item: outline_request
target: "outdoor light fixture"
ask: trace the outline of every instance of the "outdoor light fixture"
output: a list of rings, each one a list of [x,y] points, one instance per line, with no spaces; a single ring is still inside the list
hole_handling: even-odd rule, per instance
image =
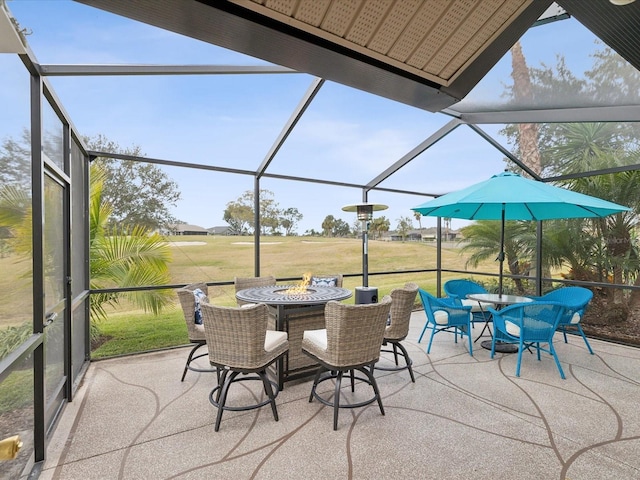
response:
[[[373,212],[376,211],[386,210],[389,206],[380,204],[362,203],[364,204],[348,205],[343,207],[342,210],[348,212],[356,212],[358,220],[362,221],[363,241],[363,286],[365,290],[368,290],[368,237],[369,223],[373,218]],[[377,289],[373,292],[369,292],[370,302],[359,298],[359,291],[356,287],[356,303],[373,303],[377,302]],[[362,288],[360,293],[363,292]]]

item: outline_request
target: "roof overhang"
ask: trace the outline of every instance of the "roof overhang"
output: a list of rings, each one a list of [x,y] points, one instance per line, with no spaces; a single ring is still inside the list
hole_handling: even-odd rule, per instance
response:
[[[0,3],[0,53],[13,53],[22,54],[26,53],[26,49],[20,36],[10,16],[6,10],[3,3]]]
[[[352,0],[348,1],[316,0],[77,0],[82,3],[306,73],[431,111],[439,111],[461,100],[504,55],[520,37],[554,3],[549,0],[484,0],[480,2],[462,0],[430,2],[415,0]]]
[[[574,17],[632,65],[640,70],[640,1],[620,6],[606,0],[472,0],[435,1],[405,0],[75,0],[82,3],[264,60],[430,111],[441,111],[464,98],[532,25],[543,23],[558,10]]]

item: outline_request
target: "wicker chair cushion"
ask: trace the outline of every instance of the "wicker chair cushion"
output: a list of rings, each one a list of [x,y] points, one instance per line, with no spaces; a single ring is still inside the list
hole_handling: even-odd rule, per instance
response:
[[[267,330],[265,338],[264,348],[266,352],[271,352],[275,350],[280,346],[287,341],[288,336],[286,332]]]
[[[548,330],[550,327],[549,323],[543,321],[537,320],[527,320],[527,329],[537,329]],[[505,323],[506,330],[508,334],[515,337],[519,337],[521,329],[520,326],[510,321],[506,320]]]
[[[449,315],[446,311],[440,310],[433,312],[434,317],[437,324],[442,325],[446,325],[448,322]]]
[[[318,329],[316,330],[305,330],[303,336],[303,340],[305,340],[310,343],[319,350],[326,351],[327,347],[327,333],[326,329]]]
[[[312,278],[311,276],[311,285],[314,286],[328,286],[333,287],[337,286],[338,281],[337,277],[317,277],[313,276]]]
[[[441,325],[445,325],[448,323],[449,313],[443,310],[439,310],[434,312],[433,313],[436,323],[436,324]]]
[[[317,273],[312,273],[308,283],[312,286],[328,286],[343,287],[343,276],[340,274],[332,272],[327,272]]]

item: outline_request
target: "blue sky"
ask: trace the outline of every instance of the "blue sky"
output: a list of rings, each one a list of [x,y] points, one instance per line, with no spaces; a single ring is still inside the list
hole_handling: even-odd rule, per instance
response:
[[[146,156],[252,170],[258,167],[314,78],[306,74],[278,75],[99,77],[49,78],[77,130],[87,136],[102,134],[124,147],[139,145]],[[428,112],[327,81],[311,106],[269,168],[268,172],[346,182],[367,183],[450,120],[447,116]],[[41,64],[182,64],[261,65],[266,62],[66,0],[12,0],[6,4],[21,25],[33,31],[26,39]],[[386,181],[380,186],[432,193],[446,193],[485,179],[505,169],[502,155],[463,125]],[[222,217],[226,204],[253,187],[253,177],[171,168],[164,168],[178,184],[183,196],[173,213],[183,221],[205,227],[224,225]],[[353,224],[356,216],[342,211],[341,206],[361,202],[361,190],[265,179],[260,186],[273,192],[281,208],[296,207],[304,216],[297,231],[320,230],[322,220],[329,214]],[[568,66],[579,75],[590,66],[589,53],[596,49],[593,36],[573,19],[533,28],[521,40],[529,66],[554,65],[557,54],[564,53]],[[464,101],[469,104],[499,102],[505,84],[510,84],[510,55],[506,56]],[[0,137],[17,136],[28,118],[24,107],[28,92],[26,74],[4,80],[13,86],[11,96],[0,93],[3,104],[22,103],[10,124],[0,123]],[[372,191],[368,201],[390,205],[383,213],[395,228],[400,217],[414,217],[410,208],[431,198]],[[499,125],[481,126],[505,144],[498,134]],[[422,226],[435,226],[435,219],[423,218]],[[454,219],[451,226],[458,228],[467,223]]]

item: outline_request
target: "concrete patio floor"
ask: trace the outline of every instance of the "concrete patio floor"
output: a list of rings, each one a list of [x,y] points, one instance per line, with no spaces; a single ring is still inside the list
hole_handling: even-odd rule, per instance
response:
[[[423,312],[413,312],[410,337],[404,342],[413,358],[416,383],[411,383],[408,373],[376,372],[386,412],[382,417],[376,403],[360,409],[341,409],[337,431],[332,430],[332,408],[308,400],[311,381],[288,382],[277,398],[279,421],[275,423],[269,407],[247,412],[225,412],[219,432],[213,432],[216,411],[207,398],[216,374],[188,372],[184,382],[179,382],[188,348],[93,362],[73,402],[67,406],[49,446],[49,456],[40,479],[337,479],[517,479],[524,478],[586,480],[640,479],[640,349],[592,340],[594,355],[589,354],[581,337],[571,336],[567,345],[558,334],[555,344],[567,378],[562,380],[551,357],[545,354],[539,363],[534,355],[525,352],[520,378],[515,377],[516,354],[497,354],[494,360],[476,341],[473,358],[468,354],[466,342],[454,343],[453,335],[443,333],[436,335],[430,356],[425,353],[428,337],[420,345],[416,342],[426,318]],[[230,395],[250,397],[250,390],[238,385]]]

